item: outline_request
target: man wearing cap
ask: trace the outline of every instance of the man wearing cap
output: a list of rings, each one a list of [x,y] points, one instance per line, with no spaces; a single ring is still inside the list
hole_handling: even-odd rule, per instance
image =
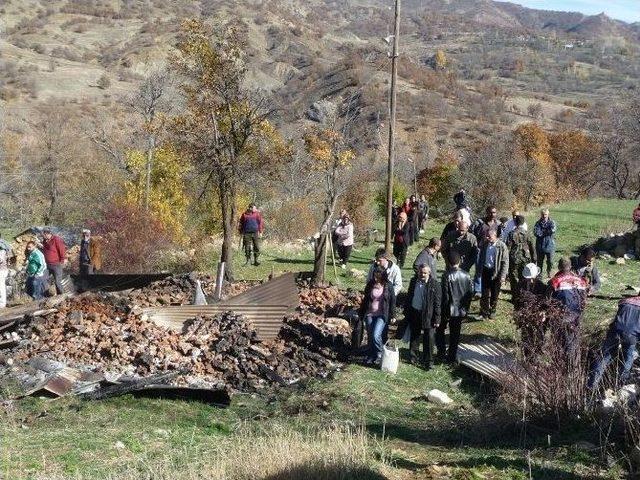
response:
[[[66,262],[66,248],[64,242],[61,237],[52,233],[50,228],[44,228],[43,231],[42,252],[44,256],[49,275],[53,276],[57,296],[63,293],[62,283],[63,275],[63,268]]]
[[[239,222],[239,231],[242,236],[246,257],[245,266],[250,263],[252,253],[253,251],[254,261],[253,265],[257,266],[261,265],[258,259],[260,252],[260,239],[263,233],[264,225],[262,217],[255,204],[250,204],[248,208],[241,216]]]
[[[91,232],[87,229],[82,229],[82,237],[80,245],[79,261],[80,275],[85,276],[93,274],[102,268],[102,258],[100,245],[97,239],[91,237]]]
[[[396,296],[401,292],[403,285],[401,270],[398,265],[393,262],[393,258],[384,248],[380,248],[376,251],[375,258],[370,267],[367,277],[367,283],[370,282],[373,277],[373,273],[376,267],[379,266],[386,270],[387,274],[388,280],[392,285]]]

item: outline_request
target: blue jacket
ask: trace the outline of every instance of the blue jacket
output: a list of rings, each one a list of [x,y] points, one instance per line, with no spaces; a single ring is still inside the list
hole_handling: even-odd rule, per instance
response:
[[[640,296],[620,300],[617,313],[611,328],[617,333],[624,335],[633,335],[640,339]]]
[[[551,218],[546,221],[541,219],[534,225],[534,235],[536,238],[536,248],[538,252],[549,253],[555,253],[555,242],[554,235],[557,229],[556,224]]]

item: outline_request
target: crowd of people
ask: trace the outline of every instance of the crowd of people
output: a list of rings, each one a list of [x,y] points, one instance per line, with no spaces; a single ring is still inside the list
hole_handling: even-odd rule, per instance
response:
[[[410,280],[402,305],[397,303],[403,285],[401,270],[405,263],[408,247],[418,240],[428,216],[413,196],[396,210],[393,234],[393,257],[383,249],[378,250],[368,272],[359,318],[366,326],[369,342],[366,348],[366,364],[376,364],[380,362],[390,325],[396,323],[396,310],[403,309],[405,319],[399,326],[397,335],[409,341],[409,361],[428,369],[436,362],[455,363],[462,326],[468,316],[473,299],[480,299],[480,315],[482,320],[494,320],[501,291],[508,278],[515,315],[529,319],[520,326],[524,355],[538,355],[550,323],[555,322],[554,333],[568,360],[575,355],[579,344],[579,332],[588,298],[601,288],[602,281],[595,261],[596,253],[591,247],[583,247],[577,256],[555,259],[557,224],[547,209],[541,209],[539,218],[530,231],[523,215],[515,209],[510,218],[497,218],[497,208],[489,206],[482,217],[474,219],[466,193],[462,189],[454,197],[457,209],[439,238],[431,238],[413,262],[414,275]],[[625,360],[621,379],[629,375],[640,333],[640,296],[621,300],[618,312],[610,328],[600,354],[592,365],[589,384],[594,389],[621,343]],[[445,271],[439,279],[436,272],[438,256],[444,257]],[[552,319],[545,305],[554,304],[558,314]],[[634,215],[640,225],[640,205]]]
[[[55,289],[55,294],[60,295],[64,292],[63,282],[65,274],[64,270],[68,263],[67,247],[63,239],[58,235],[54,234],[50,228],[46,227],[42,230],[42,236],[28,241],[25,248],[25,293],[36,301],[48,296],[51,284]],[[78,267],[81,277],[97,273],[102,267],[102,251],[100,239],[92,238],[90,230],[83,228],[79,244]],[[9,243],[0,238],[0,308],[6,307],[7,300],[6,280],[14,253]]]

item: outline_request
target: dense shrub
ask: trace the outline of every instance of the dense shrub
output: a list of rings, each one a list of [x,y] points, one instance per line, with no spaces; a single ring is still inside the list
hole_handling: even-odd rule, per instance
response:
[[[103,238],[103,268],[105,272],[120,273],[137,273],[154,271],[163,251],[169,249],[172,245],[171,235],[161,222],[136,205],[112,204],[106,210],[101,220],[91,220],[87,222],[93,232]]]

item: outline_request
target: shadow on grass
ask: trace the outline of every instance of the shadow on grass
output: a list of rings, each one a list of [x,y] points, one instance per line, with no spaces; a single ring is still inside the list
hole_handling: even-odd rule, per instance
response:
[[[307,480],[387,480],[387,477],[372,469],[364,466],[358,467],[339,465],[326,465],[313,463],[308,465],[295,466],[284,471],[269,476],[263,477],[263,480],[298,480],[302,479]]]
[[[476,469],[480,467],[491,467],[495,469],[503,471],[508,470],[515,470],[528,473],[531,466],[531,478],[538,480],[580,480],[601,479],[601,476],[586,475],[582,473],[578,474],[550,466],[542,466],[532,463],[529,467],[529,463],[523,453],[523,458],[519,459],[510,459],[500,456],[495,455],[487,456],[485,455],[468,457],[461,461],[457,461],[441,462],[440,465],[455,468],[459,468]]]

